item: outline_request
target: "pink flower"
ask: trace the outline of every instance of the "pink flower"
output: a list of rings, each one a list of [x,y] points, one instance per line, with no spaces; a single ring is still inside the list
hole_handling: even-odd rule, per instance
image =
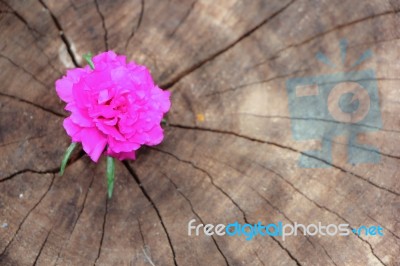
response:
[[[138,65],[133,62],[126,63],[126,57],[116,55],[112,50],[93,57],[94,71],[88,66],[81,68],[77,68],[67,71],[67,75],[56,81],[56,91],[60,98],[67,103],[65,109],[71,112],[70,116],[64,120],[63,124],[67,134],[71,137],[73,142],[81,142],[84,150],[96,163],[103,152],[120,160],[127,159],[135,159],[135,151],[143,145],[158,145],[163,139],[163,131],[160,125],[163,115],[170,109],[170,92],[162,90],[155,85],[148,69],[144,66]]]

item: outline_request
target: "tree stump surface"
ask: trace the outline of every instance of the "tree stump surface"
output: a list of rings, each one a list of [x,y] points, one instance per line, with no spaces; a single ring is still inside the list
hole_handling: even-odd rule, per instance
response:
[[[400,265],[400,184],[399,179],[400,95],[398,74],[400,70],[399,15],[400,2],[395,0],[345,1],[273,1],[141,0],[39,1],[0,0],[0,265],[328,265]],[[96,165],[76,151],[63,177],[57,175],[62,156],[70,141],[62,127],[62,121],[68,114],[55,92],[54,82],[70,68],[84,65],[81,55],[90,51],[94,54],[110,49],[149,67],[158,85],[172,92],[172,107],[168,115],[164,142],[156,147],[140,148],[137,160],[116,164],[116,183],[113,198],[107,201],[104,157]],[[312,158],[326,166],[321,168],[301,168],[298,160],[305,152],[321,145],[319,139],[299,141],[294,138],[291,126],[295,117],[291,118],[286,87],[288,79],[346,71],[369,48],[373,56],[352,70],[373,69],[376,76],[382,125],[381,129],[360,135],[358,141],[378,147],[379,163],[352,164],[348,162],[348,141],[344,135],[333,139],[331,162],[317,156]],[[242,236],[188,236],[188,221],[196,218],[196,224],[256,223],[260,221],[267,223],[348,224],[353,228],[363,225],[382,225],[385,236],[350,235],[346,236],[289,236],[283,241],[282,237],[257,236],[249,242]],[[348,43],[346,61],[341,67],[339,43],[344,37]],[[315,56],[320,50],[338,67],[333,68],[316,60]]]

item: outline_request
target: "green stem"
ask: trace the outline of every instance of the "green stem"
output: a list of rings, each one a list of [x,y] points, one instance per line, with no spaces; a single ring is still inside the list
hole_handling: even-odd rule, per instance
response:
[[[111,198],[112,196],[114,185],[115,166],[115,162],[113,157],[107,156],[107,175],[108,193],[108,197]]]
[[[95,69],[94,64],[92,60],[93,55],[92,54],[90,51],[89,53],[85,54],[82,56],[87,62],[92,70]]]
[[[70,157],[73,151],[76,147],[77,143],[73,141],[67,149],[64,156],[62,161],[61,163],[60,172],[60,176],[62,176],[65,170],[65,168]]]

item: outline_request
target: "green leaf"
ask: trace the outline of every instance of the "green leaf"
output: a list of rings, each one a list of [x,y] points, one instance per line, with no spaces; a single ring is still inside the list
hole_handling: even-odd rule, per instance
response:
[[[76,147],[77,143],[73,141],[67,149],[63,158],[63,159],[61,163],[60,172],[60,176],[64,175],[63,174],[68,161],[73,151]]]
[[[161,123],[163,125],[167,125],[168,123],[167,119],[166,118],[162,118]]]
[[[108,193],[108,197],[111,198],[112,196],[114,185],[115,164],[114,158],[113,157],[107,156],[107,175]]]
[[[92,54],[91,52],[88,53],[83,55],[83,57],[87,62],[92,70],[95,69],[94,64],[92,60],[93,55]]]

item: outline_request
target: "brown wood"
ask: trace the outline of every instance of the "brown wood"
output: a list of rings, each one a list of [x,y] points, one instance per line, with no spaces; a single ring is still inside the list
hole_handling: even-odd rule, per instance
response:
[[[395,0],[345,1],[272,1],[140,0],[40,1],[0,0],[0,265],[339,265],[400,265],[400,184],[399,180],[400,138],[399,75],[400,71],[399,16],[400,2]],[[62,127],[62,120],[67,114],[55,92],[54,83],[68,68],[84,65],[81,55],[89,51],[97,53],[108,49],[125,54],[129,59],[148,66],[159,86],[172,92],[172,106],[165,129],[165,141],[158,147],[141,149],[135,162],[116,163],[116,184],[113,199],[106,200],[105,158],[96,165],[76,151],[63,177],[58,177],[59,164],[69,141]],[[367,49],[373,50],[373,57],[355,69],[373,68],[377,76],[383,126],[380,131],[364,134],[360,140],[380,148],[381,163],[352,165],[347,162],[346,138],[335,138],[332,163],[322,169],[299,168],[298,163],[300,153],[318,145],[315,141],[295,141],[291,131],[286,82],[289,78],[331,73],[332,69],[315,60],[315,54],[321,50],[337,63],[340,59],[338,43],[343,37],[348,40],[347,62],[353,62]],[[257,237],[250,242],[241,237],[215,236],[187,236],[187,225],[191,218],[203,223],[257,222],[312,223],[348,223],[353,227],[379,224],[384,227],[385,236],[312,237]]]

